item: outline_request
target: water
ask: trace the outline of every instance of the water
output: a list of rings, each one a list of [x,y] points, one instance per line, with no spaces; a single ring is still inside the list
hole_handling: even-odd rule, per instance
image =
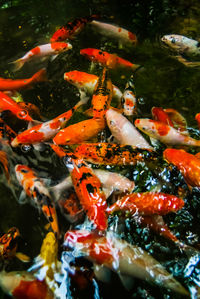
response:
[[[64,82],[63,77],[64,72],[76,69],[87,72],[91,72],[90,63],[79,54],[80,49],[88,47],[100,48],[111,53],[116,53],[120,56],[143,66],[143,70],[137,73],[135,80],[137,95],[140,99],[139,109],[141,117],[150,117],[151,106],[158,106],[177,109],[186,119],[192,136],[200,140],[194,116],[200,109],[199,99],[200,95],[199,87],[200,73],[199,69],[187,68],[174,59],[172,53],[161,45],[159,38],[165,34],[177,33],[186,35],[194,39],[198,38],[199,29],[200,5],[198,1],[150,1],[102,1],[80,1],[74,0],[40,1],[0,0],[0,77],[21,78],[30,76],[41,67],[46,66],[48,73],[49,82],[42,83],[35,85],[33,89],[20,91],[24,100],[36,104],[45,118],[51,119],[74,105],[79,99],[76,88]],[[51,36],[56,28],[74,18],[94,14],[99,13],[102,17],[102,21],[117,24],[137,34],[139,41],[138,45],[135,49],[118,48],[118,43],[96,33],[88,26],[72,41],[73,49],[59,56],[53,61],[47,60],[38,65],[27,63],[19,72],[13,73],[11,62],[22,56],[26,52],[37,45],[48,43]],[[18,249],[33,258],[39,254],[41,244],[46,232],[45,228],[46,220],[29,202],[21,206],[18,202],[21,190],[16,181],[13,170],[11,170],[12,180],[8,185],[2,172],[0,180],[1,199],[0,204],[0,232],[5,232],[12,226],[18,227],[21,233],[22,239]],[[189,277],[185,277],[184,270],[189,261],[185,254],[170,242],[144,228],[132,220],[124,221],[112,216],[109,221],[110,225],[121,228],[121,237],[144,248],[159,261],[186,287],[198,285],[199,269],[198,262]],[[199,190],[193,190],[187,197],[185,206],[180,212],[166,216],[165,220],[174,233],[184,242],[190,245],[198,247],[199,242]],[[150,189],[155,182],[160,182],[159,173],[165,170],[162,189],[166,192],[177,193],[178,187],[188,190],[182,177],[174,168],[173,173],[168,173],[162,160],[157,166],[157,172],[152,165],[139,165],[135,168],[114,169],[125,174],[136,181],[136,187],[138,191],[145,191]],[[99,288],[90,285],[89,293],[91,298],[96,291],[100,292],[100,298],[116,297],[137,298],[179,298],[179,296],[165,289],[157,287],[144,281],[134,279],[134,287],[131,292],[125,291],[117,276],[112,273],[112,279],[109,285],[98,282]],[[19,163],[24,156],[23,161],[38,170],[41,176],[49,177],[56,181],[63,177],[66,169],[52,151],[47,150],[41,153],[32,150],[26,154],[19,150],[14,151],[18,156]],[[118,73],[112,71],[110,75],[113,83],[123,90],[130,73],[126,71]],[[6,266],[6,271],[27,269],[28,265],[20,263],[15,259]],[[59,212],[59,222],[63,234],[68,228],[69,224]],[[14,128],[22,130],[26,128],[24,123],[8,119]],[[81,292],[74,283],[74,298],[83,298],[87,292]],[[86,118],[77,113],[70,123],[76,122]],[[96,65],[91,71],[96,74],[100,73],[100,68]],[[165,184],[169,178],[171,185]],[[6,298],[5,294],[1,293],[1,298]],[[14,159],[11,164],[14,168]]]

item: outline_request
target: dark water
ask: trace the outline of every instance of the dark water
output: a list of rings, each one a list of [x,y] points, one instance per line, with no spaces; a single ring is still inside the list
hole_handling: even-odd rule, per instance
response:
[[[22,78],[31,76],[38,69],[38,65],[30,64],[25,65],[20,71],[14,73],[10,63],[23,55],[30,49],[41,44],[48,43],[51,36],[56,28],[70,20],[79,17],[97,13],[102,16],[102,21],[119,25],[137,34],[139,43],[134,49],[118,48],[118,43],[96,33],[88,25],[72,43],[73,50],[60,55],[53,61],[42,62],[40,66],[46,66],[48,72],[49,82],[37,84],[33,89],[21,92],[24,100],[36,104],[46,118],[51,119],[74,105],[78,100],[77,90],[63,80],[63,73],[75,69],[90,72],[90,63],[79,54],[79,49],[89,47],[100,48],[111,53],[115,53],[124,58],[144,66],[143,70],[137,74],[135,83],[137,95],[140,99],[139,109],[141,117],[150,117],[151,106],[159,106],[176,109],[186,118],[192,136],[200,140],[194,115],[200,111],[200,93],[199,89],[200,73],[199,69],[186,68],[172,57],[172,53],[161,45],[160,40],[161,35],[173,33],[182,34],[198,40],[199,29],[200,5],[198,1],[158,1],[154,0],[136,1],[98,1],[66,1],[62,0],[52,1],[8,1],[0,0],[0,77]],[[22,235],[19,250],[33,258],[39,254],[41,243],[46,233],[45,227],[46,221],[42,215],[28,203],[20,205],[18,200],[21,190],[16,181],[13,169],[11,169],[12,182],[8,185],[2,172],[0,180],[1,197],[0,202],[0,232],[5,232],[12,226],[18,227]],[[123,238],[144,248],[166,267],[185,287],[196,286],[200,284],[198,262],[189,278],[185,276],[184,270],[188,260],[187,256],[171,243],[146,229],[143,229],[132,220],[128,220],[122,223],[124,227]],[[198,211],[199,203],[199,191],[194,189],[192,193],[187,193],[185,206],[178,214],[166,216],[165,220],[168,225],[178,237],[187,244],[198,247],[199,242],[200,216]],[[115,297],[138,298],[180,298],[176,294],[143,281],[135,279],[133,288],[131,292],[125,291],[117,276],[113,275],[111,285],[106,285],[99,282],[101,298]],[[65,172],[64,166],[54,154],[48,149],[40,153],[34,150],[27,153],[16,150],[18,161],[13,158],[11,162],[12,168],[16,162],[24,162],[36,169],[44,177],[49,177],[56,181],[63,177]],[[155,167],[140,165],[136,168],[116,169],[123,172],[136,181],[136,186],[139,191],[150,190],[153,181],[158,182],[159,172],[164,169],[163,161]],[[176,194],[179,186],[187,190],[187,186],[178,172],[174,168],[173,173],[165,173],[169,177],[173,186],[169,187],[162,181],[164,191]],[[113,83],[123,90],[131,72],[117,73],[113,71],[110,75]],[[28,266],[15,259],[5,266],[7,271],[27,269]],[[74,298],[92,298],[94,293],[90,290],[87,294],[74,289]],[[63,233],[68,229],[69,224],[58,211],[61,229]],[[25,129],[25,124],[12,120],[13,128]],[[85,116],[77,114],[72,123]],[[97,65],[93,70],[94,74],[99,74],[99,69]],[[111,226],[117,219],[113,217],[109,220]],[[1,292],[1,298],[6,297]]]

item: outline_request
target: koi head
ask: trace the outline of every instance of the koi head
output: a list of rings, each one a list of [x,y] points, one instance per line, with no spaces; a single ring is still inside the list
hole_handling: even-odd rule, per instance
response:
[[[41,248],[40,253],[41,258],[45,261],[46,264],[51,264],[57,260],[58,247],[58,243],[54,233],[53,232],[49,232],[46,236],[44,240],[43,241]]]
[[[17,112],[16,116],[20,119],[27,121],[33,121],[33,120],[30,116],[27,110],[19,110],[21,111]]]
[[[82,49],[80,50],[80,54],[92,61],[99,61],[99,57],[103,57],[104,56],[104,52],[100,50],[92,48],[85,48],[87,49]]]
[[[64,80],[72,84],[78,88],[80,88],[84,87],[85,84],[95,81],[96,84],[98,77],[95,75],[84,72],[79,71],[75,70],[73,71],[72,71],[64,73]]]
[[[121,134],[121,128],[123,127],[124,123],[125,120],[126,122],[126,118],[122,117],[122,115],[118,112],[112,109],[108,109],[106,113],[106,118],[108,126],[109,127],[111,132],[112,132],[113,136],[120,136]]]
[[[53,35],[50,40],[51,43],[58,42],[60,42],[66,39],[67,38],[66,35],[66,30],[64,26],[60,28],[59,28]]]
[[[192,46],[193,46],[194,40],[188,38],[184,36],[175,34],[170,34],[172,35],[164,35],[161,39],[162,42],[167,46],[173,50],[177,51],[178,52],[183,52]]]
[[[19,230],[15,227],[13,227],[9,229],[7,233],[3,235],[0,239],[0,245],[3,245],[4,256],[7,257],[14,255],[16,251],[17,247],[17,242],[20,235],[20,234]]]
[[[25,165],[17,164],[15,167],[15,171],[18,181],[21,182],[25,179],[24,178],[30,171],[29,167],[28,167]]]

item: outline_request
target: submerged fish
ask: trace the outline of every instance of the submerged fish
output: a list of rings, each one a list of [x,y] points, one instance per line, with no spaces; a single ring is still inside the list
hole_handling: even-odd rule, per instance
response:
[[[86,24],[90,22],[96,18],[100,18],[99,17],[98,15],[92,15],[90,16],[78,18],[74,20],[69,22],[65,25],[61,26],[52,36],[50,41],[53,42],[59,42],[63,41],[67,39],[72,39],[84,28]]]
[[[151,215],[153,214],[164,215],[171,212],[175,212],[182,208],[184,204],[184,201],[180,198],[177,197],[173,195],[157,192],[158,193],[152,192],[145,192],[143,193],[133,193],[125,196],[121,198],[107,209],[107,213],[112,213],[116,211],[123,211],[127,212],[131,214],[140,213],[143,215]]]
[[[147,280],[170,289],[183,295],[188,295],[187,290],[164,269],[164,267],[149,254],[141,248],[135,245],[131,245],[125,241],[118,238],[112,233],[109,233],[105,236],[100,236],[94,233],[84,230],[77,230],[73,231],[68,231],[65,235],[64,240],[64,246],[73,249],[73,256],[84,256],[89,260],[93,262],[95,266],[95,274],[98,275],[98,272],[103,271],[105,267],[119,274],[121,279],[125,280],[125,276],[135,277]]]
[[[149,136],[154,138],[165,144],[170,145],[179,145],[196,146],[200,147],[200,140],[193,139],[192,137],[186,136],[182,134],[177,130],[170,126],[162,122],[149,119],[145,118],[147,119],[136,119],[134,125],[140,130]]]
[[[5,273],[7,272],[3,271],[1,272],[0,273],[0,286],[5,293],[17,299],[50,299],[54,299],[54,296],[52,292],[48,287],[45,281],[43,280],[41,281],[35,278],[34,275],[24,271],[11,272]]]
[[[135,46],[137,43],[137,38],[135,34],[129,31],[124,28],[120,27],[116,25],[106,23],[93,20],[91,23],[92,26],[100,33],[104,36],[115,39],[115,40],[119,41],[120,48],[122,46],[130,46],[128,45]]]
[[[89,48],[85,48],[87,49],[82,49],[80,50],[80,54],[86,57],[93,62],[96,62],[101,64],[106,67],[111,69],[124,68],[129,69],[134,71],[135,70],[140,67],[140,66],[131,62],[120,57],[115,54],[111,54],[105,51],[103,51],[99,49]]]
[[[175,50],[178,54],[183,55],[187,57],[195,57],[199,56],[200,58],[200,52],[199,41],[192,39],[182,35],[174,34],[170,34],[172,35],[164,35],[161,39],[162,42],[173,50]],[[200,66],[200,62],[191,61],[187,61],[184,57],[180,56],[176,56],[177,59],[182,63],[187,66],[196,67],[196,66]]]
[[[17,178],[20,184],[21,185],[28,196],[33,199],[34,203],[40,208],[41,208],[45,216],[49,222],[51,226],[53,231],[58,238],[59,236],[59,230],[57,216],[55,207],[52,199],[50,195],[48,190],[40,179],[38,178],[33,170],[27,166],[19,164],[15,166],[15,170]]]
[[[190,154],[183,150],[168,148],[163,152],[163,156],[165,160],[169,163],[171,163],[177,167],[183,176],[186,182],[189,186],[196,187],[200,187],[200,159],[194,155]]]
[[[30,78],[26,79],[10,79],[0,78],[0,89],[1,91],[14,90],[18,90],[29,87],[38,82],[46,81],[47,80],[46,73],[46,69],[41,69]]]
[[[13,227],[9,229],[7,233],[0,237],[0,258],[6,259],[11,258],[16,255],[17,245],[18,247],[18,241],[20,234],[19,230],[15,227]]]
[[[149,144],[145,139],[138,131],[130,121],[120,113],[112,109],[108,109],[106,113],[106,118],[108,126],[112,134],[117,141],[121,144],[134,146],[140,148],[153,150],[153,147],[149,145]]]
[[[125,89],[124,91],[121,99],[122,103],[123,110],[123,114],[129,117],[129,116],[133,116],[136,113],[137,105],[136,93],[134,83],[134,79],[133,75],[132,75],[126,84]]]
[[[54,42],[56,43],[51,43],[38,46],[34,48],[29,51],[22,57],[13,62],[12,62],[15,66],[15,70],[18,70],[23,67],[24,63],[36,58],[40,58],[49,56],[61,54],[59,53],[72,49],[72,45],[68,43],[60,42]]]

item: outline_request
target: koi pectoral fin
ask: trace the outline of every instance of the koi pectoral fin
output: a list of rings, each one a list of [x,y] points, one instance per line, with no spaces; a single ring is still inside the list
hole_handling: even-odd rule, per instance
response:
[[[94,273],[97,279],[105,283],[109,283],[109,282],[111,278],[111,270],[106,267],[102,265],[94,264],[93,269],[94,267]]]

